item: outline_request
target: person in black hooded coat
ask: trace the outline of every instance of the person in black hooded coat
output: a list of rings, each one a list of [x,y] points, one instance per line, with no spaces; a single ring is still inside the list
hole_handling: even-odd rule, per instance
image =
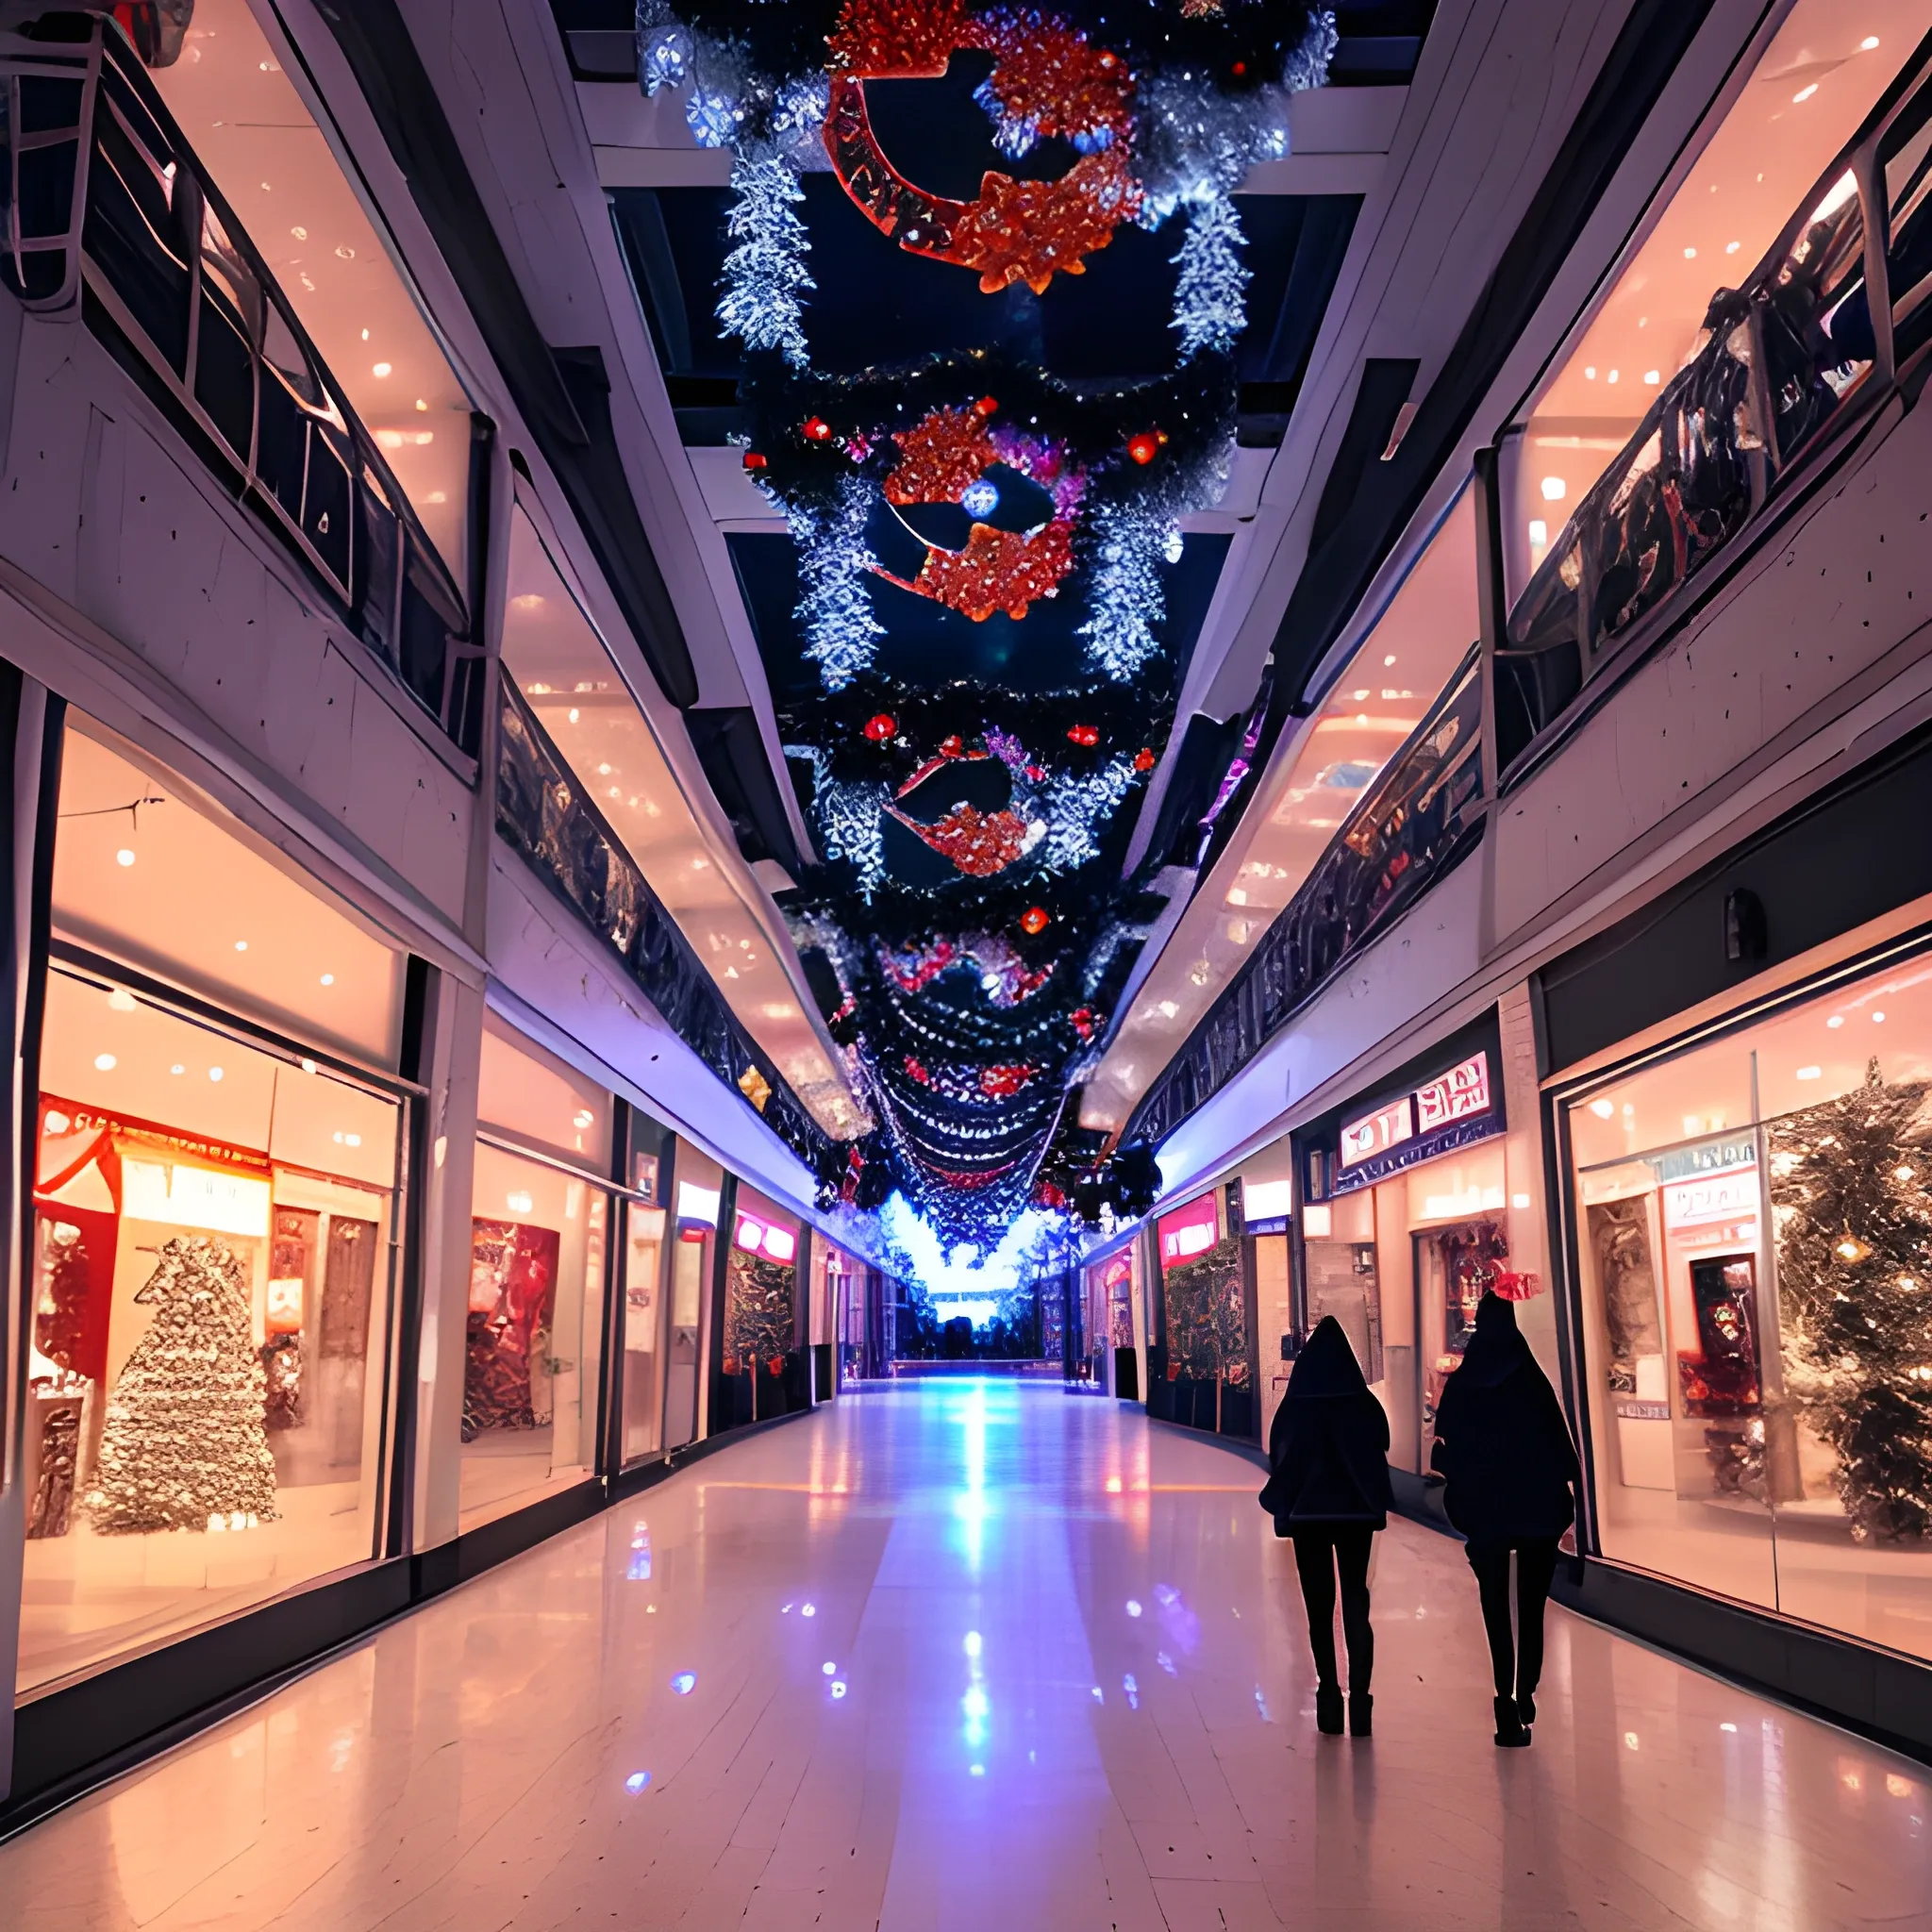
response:
[[[1517,1326],[1512,1304],[1485,1293],[1463,1359],[1448,1379],[1438,1408],[1432,1467],[1445,1477],[1444,1507],[1451,1522],[1465,1536],[1467,1557],[1475,1575],[1493,1667],[1496,1743],[1507,1746],[1528,1745],[1543,1654],[1543,1619],[1561,1537],[1574,1520],[1573,1491],[1582,1481],[1576,1453],[1557,1397]],[[1511,1552],[1516,1557],[1516,1630],[1511,1629],[1509,1574]]]
[[[1338,1575],[1349,1668],[1348,1727],[1357,1738],[1371,1735],[1374,1644],[1367,1577],[1374,1532],[1385,1528],[1391,1496],[1387,1457],[1391,1438],[1385,1410],[1367,1386],[1346,1334],[1332,1317],[1322,1319],[1298,1357],[1270,1432],[1271,1474],[1259,1501],[1274,1517],[1277,1535],[1292,1538],[1318,1676],[1317,1723],[1324,1735],[1341,1735],[1343,1717],[1334,1632]]]

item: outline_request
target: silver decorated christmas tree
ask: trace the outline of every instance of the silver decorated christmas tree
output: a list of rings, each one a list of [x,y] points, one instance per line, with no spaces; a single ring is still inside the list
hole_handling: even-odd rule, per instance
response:
[[[1836,1486],[1857,1539],[1897,1541],[1932,1536],[1932,1132],[1924,1117],[1926,1083],[1884,1081],[1874,1059],[1864,1084],[1829,1102],[1781,1118],[1768,1129],[1786,1395],[1837,1456]]]
[[[175,1236],[162,1246],[155,1271],[134,1299],[155,1309],[153,1321],[120,1373],[108,1406],[100,1450],[85,1503],[96,1532],[130,1534],[169,1529],[242,1528],[275,1518],[275,1474],[265,1428],[265,1375],[254,1344],[248,1282],[234,1250],[216,1236]]]

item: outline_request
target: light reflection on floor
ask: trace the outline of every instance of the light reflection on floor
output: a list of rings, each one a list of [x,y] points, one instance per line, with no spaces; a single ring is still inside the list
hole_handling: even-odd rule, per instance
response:
[[[1099,1399],[989,1378],[869,1392],[733,1448],[458,1592],[155,1765],[0,1849],[0,1921],[29,1932],[341,1932],[585,1926],[957,1928],[1546,1927],[1932,1925],[1926,1773],[1557,1613],[1535,1748],[1499,1755],[1489,1740],[1486,1674],[1470,1578],[1455,1544],[1404,1524],[1376,1554],[1377,1737],[1369,1744],[1318,1739],[1291,1563],[1253,1500],[1259,1474],[1226,1452]]]

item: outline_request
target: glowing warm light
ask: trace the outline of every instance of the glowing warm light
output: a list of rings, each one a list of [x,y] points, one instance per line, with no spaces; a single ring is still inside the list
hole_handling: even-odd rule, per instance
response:
[[[117,864],[124,868],[132,866],[136,861],[136,853],[130,848],[122,848],[117,851],[115,856]]]
[[[645,1790],[651,1782],[651,1773],[647,1771],[641,1771],[631,1774],[625,1780],[625,1790],[632,1794],[636,1794]]]
[[[1793,104],[1800,104],[1816,94],[1820,85],[1814,82],[1807,85],[1794,93],[1792,97]]]
[[[325,987],[333,986],[336,981],[336,975],[332,973],[324,973],[320,977],[320,984]]]
[[[392,365],[386,361],[378,361],[373,365],[372,374],[378,378],[387,378],[391,373]]]
[[[1567,485],[1564,479],[1558,476],[1552,475],[1541,478],[1540,487],[1542,497],[1547,501],[1554,502],[1563,500],[1567,494]]]
[[[675,1674],[670,1680],[670,1687],[675,1694],[682,1696],[690,1694],[694,1688],[696,1680],[695,1674],[689,1672]]]
[[[1608,1098],[1599,1098],[1590,1103],[1590,1110],[1600,1119],[1609,1120],[1616,1111],[1616,1104]]]
[[[106,1072],[112,1071],[118,1063],[115,1056],[109,1053],[102,1053],[95,1057],[93,1063],[97,1071]]]
[[[133,1011],[136,1008],[137,1002],[131,993],[123,989],[116,989],[109,993],[108,1002],[110,1008],[119,1011]]]
[[[527,1214],[533,1211],[534,1203],[531,1194],[525,1191],[513,1191],[507,1195],[507,1205],[511,1213]]]
[[[1110,1494],[1118,1494],[1123,1492],[1123,1482],[1121,1476],[1115,1475],[1108,1478],[1105,1485],[1106,1491]]]
[[[1800,1080],[1815,1080],[1822,1077],[1822,1067],[1815,1065],[1808,1065],[1795,1069],[1795,1077]]]

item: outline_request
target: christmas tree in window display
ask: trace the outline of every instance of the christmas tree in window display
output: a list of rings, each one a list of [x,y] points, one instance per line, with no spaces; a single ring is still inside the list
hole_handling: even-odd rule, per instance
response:
[[[1926,1118],[1927,1082],[1884,1080],[1874,1058],[1862,1085],[1833,1100],[1777,1120],[1769,1127],[1770,1190],[1776,1225],[1777,1291],[1783,1336],[1784,1390],[1810,1428],[1837,1456],[1833,1483],[1857,1541],[1923,1541],[1932,1534],[1932,1124]]]
[[[132,1534],[171,1529],[242,1529],[275,1518],[275,1474],[265,1427],[266,1377],[253,1340],[249,1289],[241,1262],[225,1241],[210,1236],[176,1236],[162,1245],[155,1271],[134,1300],[155,1310],[152,1323],[120,1373],[108,1406],[100,1450],[86,1502],[93,1528],[102,1534]]]

